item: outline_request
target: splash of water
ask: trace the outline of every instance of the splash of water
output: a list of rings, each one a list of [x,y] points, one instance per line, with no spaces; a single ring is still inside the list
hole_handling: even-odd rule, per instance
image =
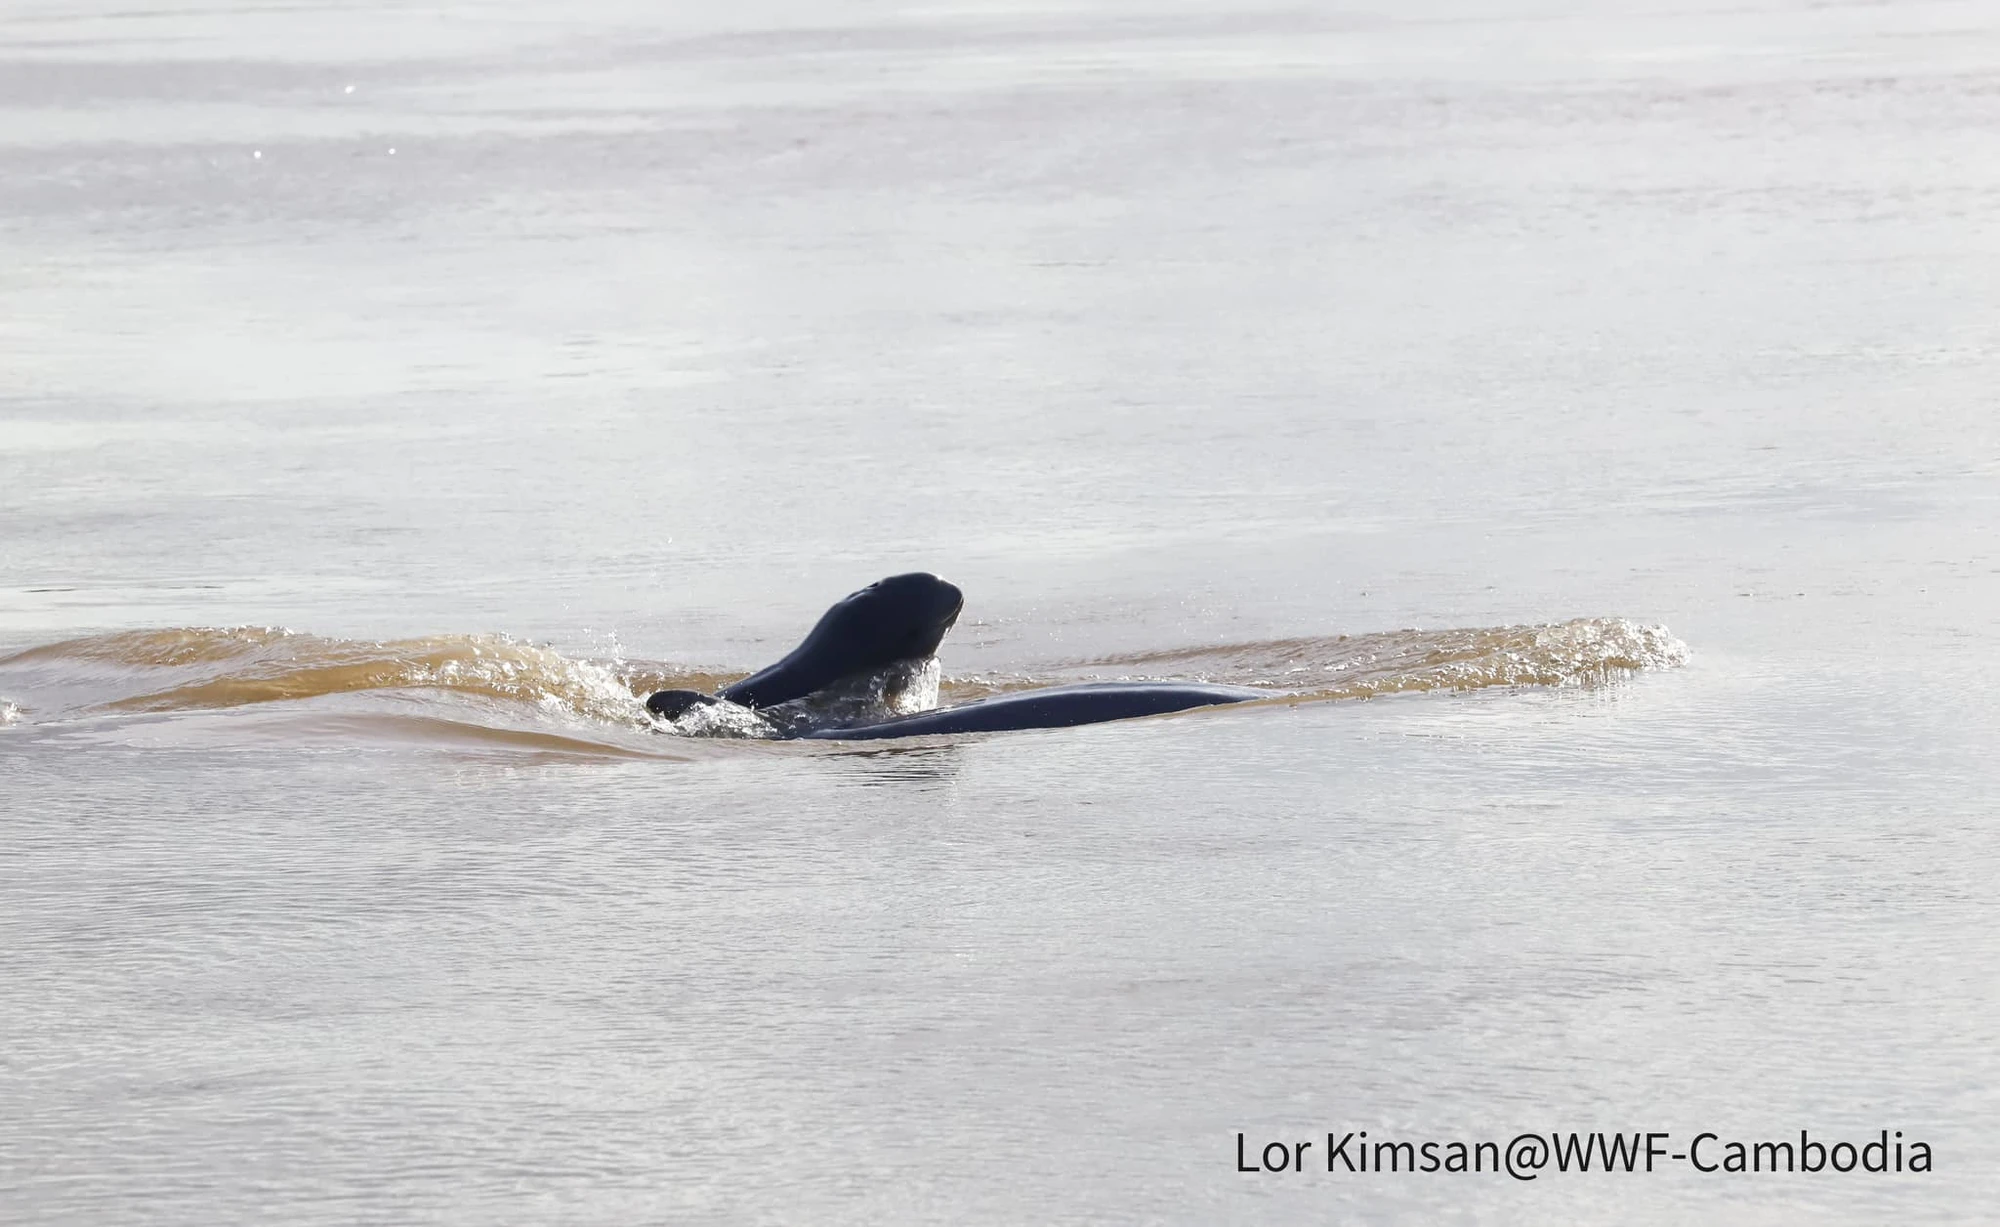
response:
[[[938,703],[941,665],[935,656],[896,662],[881,670],[853,675],[802,698],[756,710],[725,701],[692,707],[674,720],[657,722],[658,730],[686,736],[743,739],[788,737],[819,729],[863,725],[934,709]]]
[[[32,648],[0,661],[0,668],[60,674],[69,668],[89,692],[110,685],[115,693],[92,706],[115,712],[154,712],[233,707],[365,691],[405,690],[455,693],[529,704],[552,714],[632,724],[641,714],[632,691],[607,665],[567,657],[552,649],[501,635],[449,635],[380,642],[334,639],[269,627],[187,628],[116,633]]]

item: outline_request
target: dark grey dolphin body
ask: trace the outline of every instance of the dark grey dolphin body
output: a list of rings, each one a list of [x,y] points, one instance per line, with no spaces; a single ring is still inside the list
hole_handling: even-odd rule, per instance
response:
[[[826,612],[800,645],[778,662],[720,691],[720,700],[766,712],[895,666],[928,661],[962,610],[961,590],[932,574],[912,573],[885,578],[843,599]],[[836,727],[778,727],[777,736],[833,740],[858,740],[1063,727],[1154,715],[1197,707],[1276,697],[1278,692],[1198,683],[1134,682],[1080,684],[995,696],[954,707]],[[716,704],[718,698],[692,691],[658,691],[647,700],[649,711],[671,721],[696,707]]]
[[[799,646],[776,663],[721,690],[719,699],[754,709],[768,708],[803,698],[861,674],[872,673],[904,661],[932,657],[962,608],[963,596],[959,588],[927,572],[888,577],[847,596],[827,610]],[[646,706],[657,717],[672,721],[695,707],[714,705],[719,698],[691,690],[664,690],[650,695]]]
[[[854,740],[1064,727],[1167,713],[1197,707],[1277,697],[1277,692],[1200,683],[1117,682],[1081,684],[999,695],[956,706],[855,727],[820,729],[801,735],[811,739]]]
[[[751,708],[771,707],[821,690],[845,678],[907,660],[932,657],[962,609],[963,595],[957,587],[929,573],[910,573],[886,578],[855,592],[829,608],[797,648],[776,663],[720,691],[720,698]]]

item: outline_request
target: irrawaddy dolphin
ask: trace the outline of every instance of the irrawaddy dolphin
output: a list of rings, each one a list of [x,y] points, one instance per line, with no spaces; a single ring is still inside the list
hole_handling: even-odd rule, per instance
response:
[[[716,696],[685,690],[658,691],[648,699],[648,710],[663,720],[675,720],[696,708],[726,702],[762,715],[774,736],[840,740],[871,739],[1061,727],[1117,720],[1277,696],[1275,691],[1189,682],[1120,682],[1080,684],[999,695],[948,708],[921,711],[935,701],[936,651],[964,605],[961,590],[934,575],[919,572],[888,577],[851,594],[828,609],[804,640],[780,661],[720,691]]]

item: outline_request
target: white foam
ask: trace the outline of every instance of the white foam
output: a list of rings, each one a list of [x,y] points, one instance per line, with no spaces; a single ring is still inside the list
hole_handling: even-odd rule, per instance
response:
[[[777,729],[752,709],[725,700],[713,704],[694,706],[675,720],[654,722],[660,730],[686,736],[732,739],[769,739],[777,737]]]

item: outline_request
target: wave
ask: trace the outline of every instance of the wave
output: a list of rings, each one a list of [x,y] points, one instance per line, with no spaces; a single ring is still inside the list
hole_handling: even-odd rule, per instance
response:
[[[382,641],[340,639],[269,627],[188,627],[110,633],[37,646],[0,659],[0,723],[36,722],[101,715],[188,712],[327,699],[344,695],[383,695],[427,701],[466,700],[485,709],[471,723],[503,732],[501,739],[571,736],[578,728],[650,729],[642,698],[657,689],[718,690],[742,674],[649,661],[591,660],[500,634],[445,635]],[[943,704],[1009,691],[1078,681],[1181,679],[1270,688],[1298,701],[1357,699],[1400,693],[1468,690],[1499,686],[1600,686],[1637,671],[1678,667],[1688,659],[1688,648],[1664,628],[1614,618],[1531,625],[1311,637],[1155,650],[1048,664],[1022,672],[946,676],[937,694]],[[455,727],[467,725],[464,711],[413,717],[403,710],[398,720],[444,719]],[[506,727],[526,718],[531,731]]]
[[[1289,639],[1131,653],[1071,663],[1052,671],[1063,678],[1158,680],[1181,678],[1282,690],[1310,699],[1355,699],[1406,692],[1461,691],[1500,686],[1578,687],[1604,685],[1636,671],[1676,668],[1688,662],[1690,650],[1664,627],[1615,618],[1590,618],[1550,624],[1438,630],[1401,630],[1369,634]]]
[[[39,672],[45,684],[73,681],[74,709],[119,712],[164,712],[244,706],[359,692],[408,690],[461,694],[527,705],[589,719],[629,722],[644,715],[631,687],[607,664],[569,657],[551,648],[495,634],[447,635],[388,641],[345,640],[267,627],[202,628],[194,627],[112,633],[35,647],[0,659],[0,672]],[[125,693],[103,694],[107,686]]]

